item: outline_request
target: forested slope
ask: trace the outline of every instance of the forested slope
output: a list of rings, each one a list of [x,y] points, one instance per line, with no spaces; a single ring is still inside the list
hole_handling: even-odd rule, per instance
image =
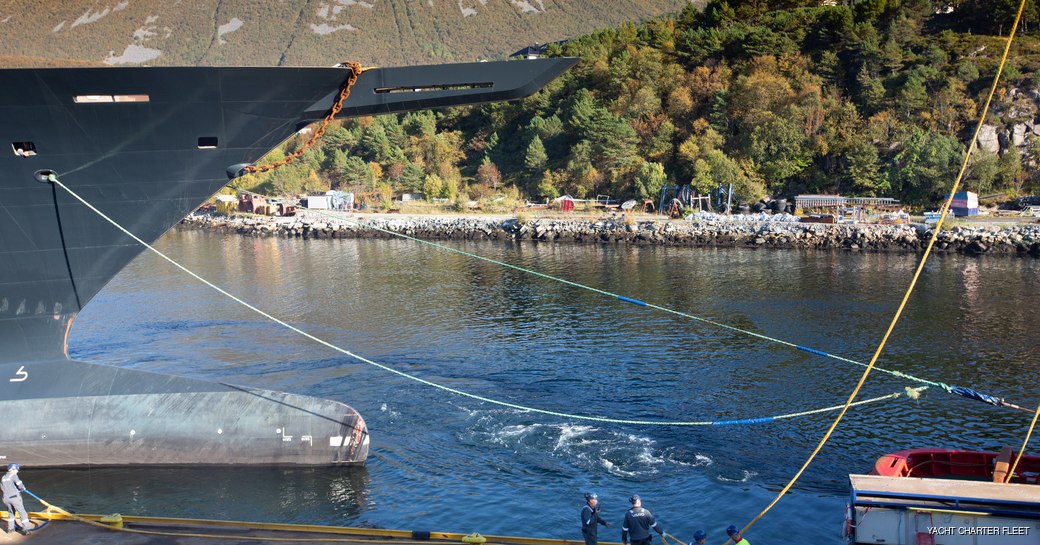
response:
[[[811,192],[894,197],[919,206],[933,206],[953,181],[998,62],[1015,5],[965,2],[952,6],[919,0],[859,2],[855,7],[792,1],[714,0],[703,11],[690,6],[674,16],[603,30],[572,41],[552,53],[583,57],[579,66],[534,97],[515,103],[353,121],[332,131],[323,146],[290,170],[251,182],[291,192],[308,185],[419,192],[434,197],[492,199],[509,187],[534,198],[568,193],[574,196],[654,197],[663,183],[692,183],[700,192],[731,182],[744,200]],[[1036,7],[1030,4],[965,186],[980,193],[1037,191],[1039,185],[1036,166],[1040,83]]]

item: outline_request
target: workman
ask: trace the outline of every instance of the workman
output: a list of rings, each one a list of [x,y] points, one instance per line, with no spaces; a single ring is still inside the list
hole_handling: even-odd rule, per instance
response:
[[[598,541],[598,523],[609,528],[609,523],[599,516],[600,511],[597,494],[593,492],[586,492],[584,495],[586,502],[581,511],[580,515],[582,524],[581,529],[586,545],[597,545]]]
[[[630,537],[631,539],[631,545],[648,545],[652,539],[648,529],[652,528],[659,534],[663,536],[664,532],[649,510],[643,508],[641,504],[641,499],[638,495],[634,495],[629,498],[632,508],[626,512],[621,533],[621,539],[622,543],[628,545]]]
[[[692,544],[695,545],[704,545],[706,541],[707,533],[703,530],[697,530],[694,534]]]
[[[7,473],[0,480],[0,492],[2,492],[4,504],[8,513],[8,518],[6,532],[10,533],[16,529],[15,520],[15,512],[19,515],[21,525],[16,530],[23,535],[27,535],[29,522],[27,514],[20,493],[25,490],[25,486],[17,475],[20,468],[19,464],[13,463],[9,464]]]
[[[731,525],[727,527],[726,532],[727,534],[734,543],[738,545],[750,545],[748,541],[742,537],[738,529],[735,525]]]

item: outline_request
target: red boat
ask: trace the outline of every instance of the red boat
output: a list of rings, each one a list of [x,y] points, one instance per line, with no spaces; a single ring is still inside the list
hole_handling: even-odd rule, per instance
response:
[[[1016,456],[1010,447],[1006,447],[999,453],[957,450],[949,449],[908,449],[885,455],[877,460],[871,474],[895,477],[914,477],[997,482],[1008,471]],[[1040,476],[1040,456],[1023,455],[1010,482],[1022,484],[1037,484]],[[993,477],[996,470],[997,478]]]
[[[984,545],[1037,544],[1040,533],[1040,486],[1036,486],[1040,472],[1040,456],[1022,456],[1009,484],[1002,482],[1014,463],[1015,454],[1009,446],[997,453],[944,449],[909,449],[885,455],[878,459],[870,475],[850,475],[851,496],[846,508],[844,534],[846,545],[948,545],[959,544]]]

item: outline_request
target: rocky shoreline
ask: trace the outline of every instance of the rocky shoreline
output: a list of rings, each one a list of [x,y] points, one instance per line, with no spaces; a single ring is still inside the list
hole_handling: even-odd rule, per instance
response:
[[[428,240],[503,240],[586,243],[616,243],[646,245],[741,247],[768,247],[794,249],[826,249],[922,252],[933,230],[923,225],[825,225],[735,216],[731,218],[682,220],[643,220],[538,218],[522,221],[516,218],[467,216],[407,216],[310,212],[303,216],[291,218],[194,214],[181,221],[183,227],[254,236],[270,236],[311,239],[336,238],[392,238],[395,233]],[[940,232],[935,251],[976,255],[1040,256],[1040,223],[997,227],[956,227]]]

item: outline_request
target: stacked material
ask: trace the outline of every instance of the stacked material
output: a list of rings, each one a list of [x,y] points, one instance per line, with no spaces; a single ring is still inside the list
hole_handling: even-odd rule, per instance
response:
[[[978,205],[978,195],[973,192],[957,192],[954,196],[951,206],[951,210],[954,215],[958,217],[975,216],[979,214]]]
[[[785,213],[772,213],[760,212],[756,213],[728,215],[705,211],[698,211],[688,216],[686,219],[692,222],[714,221],[729,222],[799,222],[799,217]]]

